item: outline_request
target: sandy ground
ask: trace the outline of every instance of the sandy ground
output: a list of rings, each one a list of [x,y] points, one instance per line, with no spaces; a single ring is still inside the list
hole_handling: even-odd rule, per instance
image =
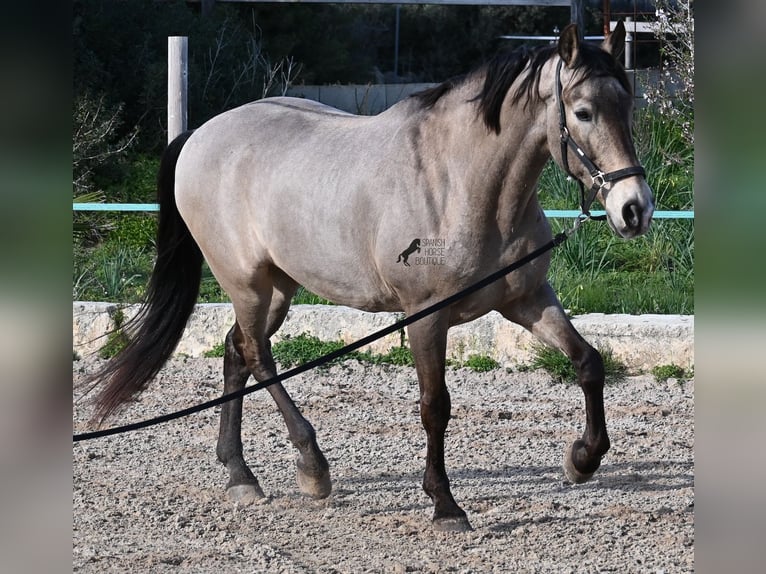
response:
[[[228,476],[215,457],[218,409],[133,433],[73,444],[73,571],[87,573],[118,572],[262,572],[276,573],[447,572],[693,572],[694,564],[694,381],[657,383],[651,376],[630,377],[606,388],[606,408],[612,448],[592,481],[575,487],[564,482],[560,463],[565,447],[582,431],[585,409],[579,387],[554,382],[543,372],[527,373],[448,371],[454,413],[447,435],[447,465],[455,497],[467,512],[475,530],[467,533],[435,533],[430,526],[432,504],[419,485],[424,468],[425,436],[419,421],[415,369],[366,366],[351,362],[287,381],[286,386],[317,431],[319,442],[330,462],[334,492],[329,498],[318,502],[299,495],[295,482],[294,452],[279,414],[266,393],[251,394],[245,401],[244,438],[246,455],[268,498],[261,504],[242,506],[227,501],[224,489]],[[221,359],[178,359],[171,361],[147,392],[111,423],[115,424],[140,420],[218,396],[222,388]],[[74,396],[74,432],[87,430],[88,404]],[[75,381],[98,364],[92,360],[72,363]]]

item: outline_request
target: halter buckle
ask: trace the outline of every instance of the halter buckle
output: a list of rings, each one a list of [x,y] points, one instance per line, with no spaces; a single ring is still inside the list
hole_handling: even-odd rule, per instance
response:
[[[596,188],[599,192],[607,183],[606,178],[606,174],[602,171],[598,171],[597,173],[591,175],[593,182],[592,188]]]

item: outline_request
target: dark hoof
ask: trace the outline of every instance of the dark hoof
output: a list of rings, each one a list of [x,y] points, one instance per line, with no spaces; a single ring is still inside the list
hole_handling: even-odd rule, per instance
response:
[[[317,475],[310,474],[302,470],[299,465],[297,468],[297,482],[299,490],[304,494],[315,499],[323,499],[329,496],[332,490],[332,484],[329,471],[326,470]]]
[[[591,479],[595,472],[595,470],[591,472],[580,472],[575,466],[573,460],[573,453],[574,447],[577,441],[574,442],[565,450],[563,461],[563,469],[566,480],[572,484],[580,484],[586,482]]]
[[[474,531],[468,520],[464,515],[463,517],[449,517],[434,519],[433,522],[433,527],[435,531],[446,532],[463,532]]]

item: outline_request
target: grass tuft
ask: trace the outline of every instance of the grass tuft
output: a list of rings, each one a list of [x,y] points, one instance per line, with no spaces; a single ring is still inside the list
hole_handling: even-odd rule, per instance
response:
[[[108,333],[106,342],[98,352],[98,356],[104,359],[110,359],[118,354],[129,344],[130,340],[127,334],[123,329],[125,321],[125,317],[124,313],[121,309],[117,309],[112,316],[112,320],[114,324],[114,329]]]
[[[225,353],[225,343],[219,343],[211,349],[204,352],[203,355],[204,358],[220,358],[224,357]]]
[[[488,372],[499,368],[500,364],[495,360],[487,355],[473,354],[460,364],[460,366],[470,369],[476,372]]]
[[[327,354],[336,351],[346,344],[342,341],[323,341],[314,336],[303,333],[296,336],[287,336],[282,340],[272,346],[272,353],[275,361],[285,368],[301,365]],[[329,364],[339,363],[339,359],[337,359]]]
[[[285,368],[301,365],[342,348],[346,343],[340,340],[334,341],[323,341],[312,335],[302,333],[296,336],[287,336],[272,346],[272,353],[275,361]],[[368,352],[353,352],[330,363],[334,364],[348,360],[357,360],[361,362],[378,365],[387,364],[401,366],[414,366],[414,361],[411,350],[405,346],[391,348],[386,354],[379,354]],[[207,358],[224,357],[225,347],[223,342],[202,354]]]
[[[533,349],[534,357],[529,366],[532,369],[544,369],[556,382],[567,383],[576,383],[577,375],[573,365],[569,358],[562,351],[543,345],[535,345]],[[613,356],[611,350],[598,350],[603,359],[606,382],[611,383],[621,382],[627,374],[627,367]]]
[[[672,364],[666,365],[658,365],[651,369],[651,373],[657,382],[667,382],[668,379],[673,378],[682,381],[686,380],[690,375],[686,370],[679,366]]]
[[[410,348],[405,346],[392,347],[386,354],[376,354],[369,352],[356,354],[355,358],[363,362],[378,365],[383,364],[387,364],[399,366],[414,366],[414,359]]]

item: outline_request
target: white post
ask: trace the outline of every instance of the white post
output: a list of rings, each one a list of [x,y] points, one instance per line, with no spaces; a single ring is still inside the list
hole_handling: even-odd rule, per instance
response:
[[[188,38],[180,36],[168,37],[168,144],[187,129],[187,101],[188,79]]]
[[[570,22],[577,24],[578,34],[582,41],[585,32],[584,19],[584,5],[583,0],[571,0],[570,7]]]
[[[632,17],[626,15],[625,21],[626,35],[624,57],[624,65],[626,70],[630,70],[633,69],[633,47],[635,26]]]

